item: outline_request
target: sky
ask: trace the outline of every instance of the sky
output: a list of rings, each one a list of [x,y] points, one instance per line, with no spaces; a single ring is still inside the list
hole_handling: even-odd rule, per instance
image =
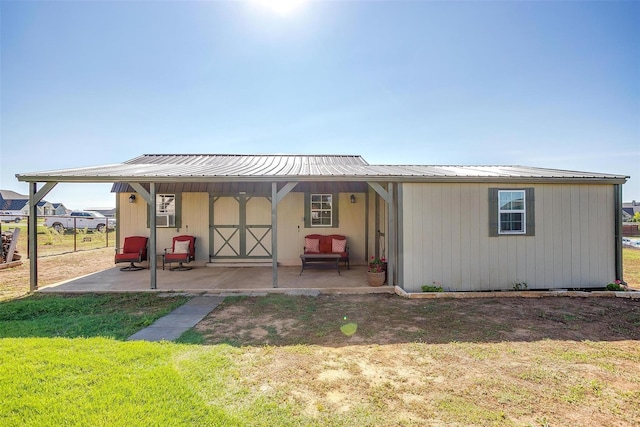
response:
[[[618,174],[632,176],[623,187],[623,201],[640,200],[640,1],[382,1],[298,0],[288,12],[265,1],[54,1],[0,1],[0,188],[28,194],[28,184],[16,181],[15,175],[30,172],[120,163],[143,154],[161,153],[304,154],[357,154],[372,164],[521,165]],[[109,184],[58,184],[45,199],[75,209],[116,206]]]

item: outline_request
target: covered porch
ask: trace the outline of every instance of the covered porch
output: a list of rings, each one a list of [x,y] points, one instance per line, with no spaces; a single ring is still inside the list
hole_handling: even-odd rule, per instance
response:
[[[41,288],[38,292],[71,293],[102,292],[169,292],[207,294],[236,294],[247,295],[273,293],[313,294],[324,293],[394,293],[394,286],[371,287],[367,285],[366,272],[367,266],[352,266],[350,270],[341,269],[340,276],[337,271],[329,269],[306,269],[301,275],[299,266],[278,266],[278,288],[272,287],[272,267],[215,267],[197,266],[190,270],[182,271],[156,270],[157,284],[155,289],[149,289],[149,273],[148,269],[137,271],[122,271],[117,267]]]
[[[289,272],[285,267],[299,265],[299,256],[304,249],[306,235],[319,233],[346,236],[351,266],[366,265],[371,256],[386,258],[389,284],[397,283],[397,213],[399,184],[385,171],[370,171],[368,165],[360,156],[280,155],[144,155],[121,164],[18,175],[18,179],[29,183],[29,205],[34,206],[59,183],[111,182],[116,196],[116,239],[120,248],[126,237],[135,236],[148,237],[149,270],[136,274],[147,282],[139,289],[164,290],[188,286],[181,282],[163,281],[164,272],[158,268],[163,248],[171,247],[173,238],[181,234],[196,237],[195,261],[213,264],[230,261],[247,262],[267,262],[271,267],[251,271],[251,285],[234,285],[223,281],[225,274],[204,273],[199,285],[187,285],[206,288],[233,289],[244,286],[263,289],[274,288],[317,288],[319,284],[300,282],[294,266]],[[32,209],[30,217],[29,258],[37,261],[36,216]],[[136,281],[126,285],[115,279],[105,279],[100,282],[105,289],[138,286]],[[30,290],[38,290],[37,262],[30,264]],[[366,286],[364,268],[349,287]],[[341,280],[348,284],[346,273]],[[322,279],[320,287],[328,287]]]

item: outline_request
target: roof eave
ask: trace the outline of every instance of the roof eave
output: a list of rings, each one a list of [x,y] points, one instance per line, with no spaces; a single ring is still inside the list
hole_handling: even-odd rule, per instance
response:
[[[16,175],[18,181],[25,182],[89,183],[136,182],[140,183],[195,182],[285,182],[293,181],[304,182],[352,181],[383,182],[428,183],[454,183],[458,182],[475,183],[492,183],[499,182],[522,183],[573,183],[624,184],[630,176],[561,177],[483,176],[415,176],[393,175],[324,175],[312,176],[308,175],[292,176],[160,176],[70,176],[34,175]]]

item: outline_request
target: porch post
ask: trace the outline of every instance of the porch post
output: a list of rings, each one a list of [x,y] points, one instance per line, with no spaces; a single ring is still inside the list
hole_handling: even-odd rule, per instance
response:
[[[369,258],[369,214],[370,210],[369,205],[369,192],[367,187],[367,191],[365,193],[365,218],[364,225],[365,247],[365,260],[368,264]]]
[[[150,230],[149,266],[150,270],[150,289],[157,289],[157,265],[156,246],[157,238],[156,225],[157,221],[156,214],[156,190],[155,183],[151,182],[150,185],[150,196],[151,202],[148,207],[149,208]]]
[[[272,257],[273,279],[273,287],[278,288],[278,279],[277,262],[278,258],[277,245],[277,205],[297,184],[297,182],[288,182],[278,191],[276,182],[272,182],[272,235],[271,239],[272,247]]]
[[[38,270],[37,266],[38,262],[37,249],[37,204],[54,188],[57,183],[55,182],[46,182],[42,188],[38,191],[36,182],[31,182],[29,185],[29,206],[28,229],[30,268],[30,291],[32,292],[38,289]]]
[[[144,199],[147,204],[150,231],[148,252],[150,273],[150,289],[157,289],[157,250],[156,246],[157,238],[156,226],[157,222],[155,206],[156,208],[156,190],[155,183],[150,183],[150,189],[149,193],[140,183],[130,182],[129,185]]]
[[[37,244],[37,214],[35,206],[37,205],[37,201],[35,201],[35,196],[37,189],[37,183],[33,182],[29,184],[29,206],[28,229],[28,239],[30,243],[29,248],[30,270],[30,293],[38,289],[38,275]]]
[[[278,285],[278,276],[277,261],[278,257],[277,246],[277,205],[278,201],[277,186],[277,182],[272,182],[272,195],[271,199],[272,205],[271,213],[272,233],[271,239],[272,251],[272,287],[277,289]]]
[[[385,235],[388,243],[386,256],[387,260],[387,279],[388,285],[393,286],[394,284],[394,278],[395,246],[396,232],[394,228],[395,226],[395,207],[393,185],[392,181],[387,183],[388,188],[386,191],[378,182],[369,182],[368,184],[386,202],[388,212],[387,219],[387,229]]]
[[[388,185],[389,200],[388,205],[388,247],[387,270],[387,285],[394,286],[394,274],[395,252],[395,240],[396,236],[395,227],[394,190],[393,183],[389,182]]]

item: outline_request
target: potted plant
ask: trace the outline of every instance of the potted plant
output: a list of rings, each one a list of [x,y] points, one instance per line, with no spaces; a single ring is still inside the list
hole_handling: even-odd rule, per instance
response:
[[[387,265],[386,258],[382,257],[380,258],[372,256],[371,257],[369,263],[369,269],[373,269],[374,268],[379,269],[386,272],[387,268]]]
[[[383,258],[378,258],[372,256],[367,273],[367,278],[369,286],[377,287],[383,285],[386,279],[386,260]]]

